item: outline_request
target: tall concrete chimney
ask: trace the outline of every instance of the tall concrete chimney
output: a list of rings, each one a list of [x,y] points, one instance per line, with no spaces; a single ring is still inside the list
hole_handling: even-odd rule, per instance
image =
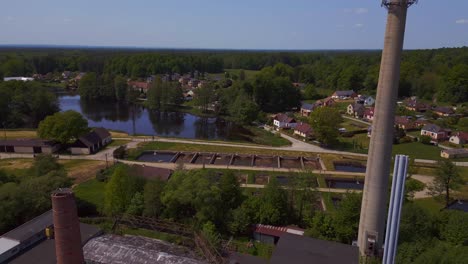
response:
[[[374,117],[368,157],[364,191],[361,210],[358,239],[358,244],[361,255],[372,256],[381,256],[384,237],[385,220],[388,194],[388,183],[390,171],[393,135],[394,131],[394,118],[400,74],[400,64],[404,38],[407,10],[410,5],[414,4],[418,0],[385,0],[381,2],[388,10],[388,14],[384,44],[384,48],[382,54]]]
[[[53,217],[55,238],[56,259],[58,264],[84,264],[84,259],[81,241],[81,237],[80,228],[74,194],[70,189],[60,189],[51,194],[52,202]]]

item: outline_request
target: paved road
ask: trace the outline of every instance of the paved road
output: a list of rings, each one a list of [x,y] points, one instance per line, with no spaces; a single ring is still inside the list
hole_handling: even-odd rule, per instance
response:
[[[428,190],[427,186],[431,183],[433,182],[434,178],[433,176],[419,175],[412,175],[411,177],[414,179],[419,181],[425,184],[426,185],[426,189],[425,187],[424,190],[415,193],[414,198],[416,199],[418,199],[430,197],[432,196],[428,194]]]
[[[365,124],[369,126],[371,126],[371,123],[366,121],[354,118],[351,117],[346,115],[342,115],[343,118],[358,122]]]

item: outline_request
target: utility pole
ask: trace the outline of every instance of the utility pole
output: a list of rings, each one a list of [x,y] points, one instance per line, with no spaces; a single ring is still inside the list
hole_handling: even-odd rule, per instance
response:
[[[381,257],[383,252],[382,248],[384,236],[385,221],[388,193],[388,185],[390,170],[392,150],[392,141],[394,128],[394,117],[400,74],[400,65],[403,46],[407,12],[408,7],[417,2],[417,0],[383,0],[381,4],[388,9],[388,13],[384,43],[384,47],[382,55],[376,101],[374,120],[372,124],[372,131],[368,156],[367,166],[360,218],[358,238],[358,244],[361,256],[374,256]]]

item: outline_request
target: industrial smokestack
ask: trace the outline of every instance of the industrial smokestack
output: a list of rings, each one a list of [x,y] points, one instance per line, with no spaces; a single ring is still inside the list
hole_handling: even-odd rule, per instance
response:
[[[358,239],[358,243],[361,255],[374,256],[374,255],[381,256],[384,236],[385,219],[388,193],[388,183],[390,171],[392,147],[394,128],[394,117],[400,74],[400,64],[403,45],[407,11],[408,7],[418,0],[385,0],[381,2],[388,10],[388,14],[384,44],[384,48],[382,54],[374,118],[372,126],[372,131],[367,164],[364,191],[361,209],[360,221]]]
[[[80,228],[74,194],[70,189],[60,189],[51,194],[52,202],[53,217],[55,237],[56,259],[58,264],[84,264],[84,259],[81,241]]]

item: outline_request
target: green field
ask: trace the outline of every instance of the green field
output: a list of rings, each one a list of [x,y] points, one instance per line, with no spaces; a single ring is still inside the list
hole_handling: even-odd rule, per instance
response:
[[[418,159],[441,160],[440,153],[441,149],[435,146],[431,145],[426,145],[419,142],[413,142],[411,143],[406,143],[393,145],[392,154],[393,155],[401,154],[410,156],[410,157]]]
[[[87,181],[76,186],[73,190],[74,192],[76,197],[89,203],[95,205],[98,211],[99,211],[103,208],[104,204],[104,196],[105,184],[104,182],[100,182],[95,179],[94,179]]]

